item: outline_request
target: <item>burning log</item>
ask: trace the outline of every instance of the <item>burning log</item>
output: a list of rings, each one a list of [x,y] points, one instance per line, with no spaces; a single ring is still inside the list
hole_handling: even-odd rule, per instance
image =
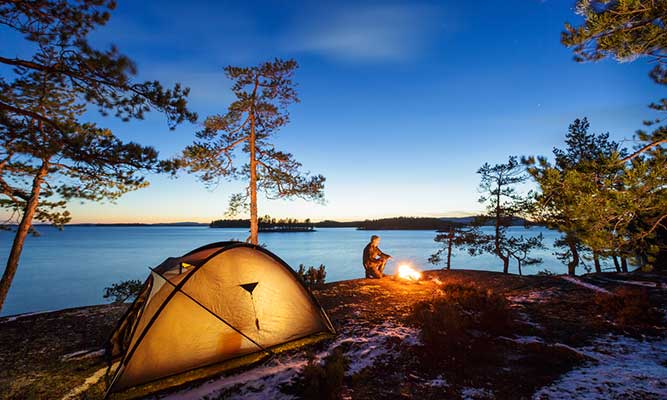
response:
[[[398,267],[396,276],[401,279],[405,280],[414,281],[419,281],[422,277],[422,273],[419,271],[406,264],[402,264],[398,266]]]

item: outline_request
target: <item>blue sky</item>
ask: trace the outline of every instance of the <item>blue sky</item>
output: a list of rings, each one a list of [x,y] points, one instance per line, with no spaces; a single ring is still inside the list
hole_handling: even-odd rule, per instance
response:
[[[645,105],[661,96],[660,89],[647,77],[649,66],[641,60],[622,64],[611,61],[589,64],[574,63],[571,51],[559,43],[564,21],[579,22],[573,10],[574,0],[458,1],[420,2],[294,2],[164,1],[120,1],[108,25],[94,33],[91,40],[101,47],[113,43],[138,63],[140,79],[157,79],[167,83],[179,82],[191,88],[191,108],[203,116],[224,112],[232,97],[221,68],[227,65],[251,65],[277,57],[296,59],[300,65],[296,75],[301,102],[291,108],[291,123],[275,137],[279,148],[293,153],[306,169],[326,176],[326,205],[299,201],[270,201],[260,198],[259,213],[282,217],[343,220],[402,215],[459,215],[479,211],[476,169],[485,162],[502,162],[510,155],[549,154],[553,146],[560,146],[570,121],[587,115],[594,131],[609,131],[615,139],[631,140],[633,132],[651,115]],[[115,204],[71,204],[74,222],[127,222],[206,221],[223,216],[229,196],[243,187],[241,182],[224,183],[210,191],[192,176],[181,175],[178,179],[151,175],[151,187],[127,195]],[[124,123],[92,113],[90,118],[113,129],[119,137],[155,146],[163,156],[172,156],[192,141],[198,127],[187,123],[171,133],[162,115],[153,113],[146,120]],[[14,42],[16,53],[22,53],[21,41]]]

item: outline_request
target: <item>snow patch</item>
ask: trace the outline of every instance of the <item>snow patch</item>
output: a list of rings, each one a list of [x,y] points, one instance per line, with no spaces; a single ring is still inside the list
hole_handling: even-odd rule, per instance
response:
[[[579,355],[582,359],[584,359],[588,357],[591,357],[596,358],[593,356],[591,356],[585,352],[581,351],[581,350],[562,343],[556,343],[552,346],[559,348],[564,349]]]
[[[461,391],[462,398],[466,400],[474,400],[493,399],[494,397],[493,392],[484,388],[480,388],[464,387]]]
[[[366,368],[372,366],[380,357],[391,357],[394,345],[391,342],[392,339],[399,343],[411,346],[420,344],[419,339],[419,330],[417,329],[393,324],[386,322],[369,330],[366,335],[346,339],[340,343],[349,342],[351,349],[344,354],[350,362],[348,371],[348,375],[352,375]]]
[[[168,395],[162,399],[185,400],[195,400],[214,395],[238,385],[242,386],[231,396],[225,396],[226,399],[291,399],[292,397],[279,391],[280,384],[291,382],[306,365],[308,360],[302,359],[288,360],[284,362],[274,359],[268,365],[256,368],[234,375],[211,380],[196,387],[186,389]]]
[[[575,277],[564,275],[563,276],[559,276],[563,279],[577,285],[596,291],[600,293],[611,294],[611,292],[605,289],[600,287],[583,281]]]
[[[545,303],[549,301],[553,294],[552,290],[548,290],[544,291],[532,291],[525,295],[507,296],[507,300],[514,303]]]
[[[519,318],[518,319],[519,322],[523,324],[527,325],[539,330],[544,330],[544,327],[538,323],[531,321],[530,316],[527,314],[523,312],[518,312],[517,314]]]
[[[103,348],[98,350],[84,350],[71,353],[62,356],[61,359],[62,361],[79,360],[88,358],[101,357],[106,352]]]
[[[536,336],[520,336],[513,338],[511,338],[502,336],[498,338],[500,339],[513,342],[519,344],[545,343],[543,342],[545,341],[541,338]]]
[[[653,288],[658,288],[667,289],[667,286],[664,286],[656,282],[639,281],[629,280],[606,279],[607,281],[619,284],[624,284],[638,286]]]
[[[20,314],[8,317],[7,316],[4,320],[0,321],[0,323],[3,323],[15,321],[21,318],[22,318],[35,315],[43,314],[48,312],[50,311],[39,311],[37,312],[33,312]]]
[[[625,399],[656,398],[667,398],[667,339],[641,341],[633,338],[622,336],[610,335],[596,341],[591,345],[577,350],[596,361],[590,362],[563,375],[555,382],[538,390],[533,396],[533,400],[571,399],[600,400],[612,398]]]
[[[449,386],[449,385],[444,378],[441,377],[443,376],[438,376],[438,377],[427,382],[427,385],[433,387],[445,387]]]
[[[305,352],[300,352],[295,354],[280,354],[263,366],[259,366],[247,371],[232,375],[215,378],[196,386],[189,387],[160,398],[174,400],[192,400],[199,399],[209,396],[213,397],[221,395],[226,399],[292,399],[293,396],[280,392],[280,387],[294,382],[308,362]],[[337,338],[323,351],[314,355],[315,360],[319,362],[335,349],[341,346],[345,350],[344,354],[350,362],[347,374],[350,375],[372,365],[380,359],[390,360],[397,352],[397,346],[406,345],[410,346],[419,344],[417,329],[394,324],[390,322],[386,322],[378,326],[371,328],[361,325],[353,324],[343,329]]]

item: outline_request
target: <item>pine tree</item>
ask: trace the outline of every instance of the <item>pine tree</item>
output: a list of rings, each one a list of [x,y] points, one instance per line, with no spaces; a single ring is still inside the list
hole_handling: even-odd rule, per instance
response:
[[[486,236],[482,234],[478,226],[463,227],[452,224],[448,230],[438,233],[433,240],[442,246],[436,252],[429,257],[429,263],[436,265],[444,262],[446,270],[451,270],[451,260],[454,248],[459,248],[468,250],[469,254],[474,255],[481,249],[478,245],[480,241],[486,243],[490,240]]]
[[[493,221],[494,233],[488,236],[488,240],[484,241],[484,237],[480,237],[480,241],[478,245],[485,252],[494,254],[503,261],[503,273],[508,273],[509,265],[514,253],[518,251],[516,246],[524,246],[528,243],[533,247],[537,246],[536,242],[523,239],[519,241],[515,238],[510,237],[507,232],[507,228],[512,225],[515,217],[524,214],[530,205],[529,198],[520,194],[515,186],[525,182],[528,178],[523,168],[515,156],[510,156],[507,163],[492,165],[486,163],[476,172],[481,175],[480,191],[484,195],[478,200],[486,206],[487,213],[481,221]]]
[[[596,194],[609,189],[606,182],[611,176],[619,172],[620,166],[616,161],[621,153],[618,144],[608,139],[608,134],[588,134],[590,123],[585,118],[575,120],[569,127],[566,137],[566,149],[553,149],[555,162],[551,163],[544,157],[526,158],[522,161],[529,166],[528,171],[540,187],[540,192],[536,197],[535,217],[541,223],[552,229],[557,229],[563,235],[554,243],[556,247],[563,247],[567,249],[558,257],[567,261],[569,275],[575,275],[577,266],[582,262],[581,252],[584,237],[589,238],[595,224],[604,220],[608,207],[601,204],[590,204],[590,201],[603,201],[602,197]],[[607,247],[611,239],[605,238],[605,244],[588,240],[587,247],[591,248],[596,257]]]
[[[608,184],[614,190],[606,192],[602,198],[608,206],[609,211],[597,228],[593,230],[590,239],[604,240],[604,233],[610,231],[616,234],[607,236],[615,239],[614,246],[622,254],[635,257],[636,263],[645,268],[667,268],[667,263],[660,261],[660,257],[667,257],[667,242],[666,238],[667,228],[667,149],[655,147],[623,164],[623,173]],[[626,270],[625,256],[621,260],[622,269]]]
[[[0,4],[0,24],[24,36],[26,48],[32,47],[35,53],[29,58],[8,57],[0,54],[0,63],[12,68],[3,68],[0,77],[0,207],[10,211],[10,218],[4,225],[4,229],[13,229],[13,222],[18,222],[15,235],[0,285],[0,310],[3,305],[18,267],[25,240],[35,221],[48,222],[60,227],[71,219],[65,205],[73,198],[93,201],[114,200],[126,192],[147,186],[141,172],[158,168],[157,152],[153,148],[121,141],[109,130],[82,120],[89,105],[95,106],[104,114],[111,112],[125,120],[143,117],[146,112],[154,109],[165,113],[172,127],[183,121],[195,121],[197,116],[186,108],[187,90],[177,86],[167,91],[157,82],[136,83],[131,79],[137,70],[131,60],[114,49],[99,51],[90,46],[86,39],[89,32],[107,21],[114,6],[114,1],[90,0],[79,2],[36,0],[28,2],[4,2]]]
[[[88,43],[88,34],[108,21],[116,4],[115,0],[88,0],[75,2],[64,0],[32,0],[28,1],[12,1],[0,3],[0,24],[25,37],[25,47],[34,49],[33,57],[23,58],[2,54],[5,48],[0,48],[0,63],[8,67],[7,71],[17,67],[57,75],[67,80],[67,84],[91,105],[97,106],[103,114],[112,113],[125,120],[143,118],[144,114],[153,109],[158,110],[166,115],[172,128],[183,121],[196,121],[196,114],[188,110],[186,99],[189,91],[177,84],[171,89],[166,89],[157,81],[136,82],[132,78],[138,71],[133,61],[113,47],[107,50],[96,49]],[[28,117],[52,125],[56,123],[49,116],[33,112],[12,101],[3,85],[10,84],[11,78],[9,71],[0,75],[0,110],[10,115]],[[43,57],[43,53],[50,53],[50,57]]]
[[[576,10],[585,20],[579,27],[566,23],[561,42],[575,51],[575,60],[582,62],[611,58],[624,62],[645,58],[654,65],[649,74],[656,84],[667,85],[667,2],[654,0],[612,1],[606,0],[578,0]],[[624,175],[629,181],[622,182],[632,188],[622,192],[627,204],[636,205],[632,220],[626,237],[630,238],[626,246],[634,246],[634,250],[640,252],[641,263],[667,267],[667,207],[657,194],[664,196],[664,190],[658,189],[648,193],[647,197],[634,197],[639,203],[633,203],[633,194],[639,195],[643,191],[641,179],[649,180],[651,188],[659,188],[660,175],[665,172],[665,145],[667,141],[667,129],[664,116],[644,121],[649,130],[637,130],[636,135],[640,142],[632,153],[617,161],[632,172]],[[650,108],[662,114],[667,112],[667,99],[663,98],[650,104]],[[621,259],[622,265],[626,265],[625,259]]]
[[[613,258],[618,270],[627,270],[626,258],[641,255],[643,265],[652,261],[660,247],[656,237],[667,216],[667,199],[665,188],[667,181],[667,165],[664,151],[658,146],[628,159],[627,151],[609,139],[609,134],[588,134],[589,122],[585,119],[573,121],[566,136],[566,150],[554,149],[554,163],[543,157],[523,159],[529,167],[528,171],[538,184],[541,192],[537,195],[536,217],[539,221],[564,234],[555,244],[566,247],[567,251],[561,254],[562,259],[568,259],[568,272],[573,275],[582,258],[580,254],[582,250],[590,250],[596,272],[601,272],[601,258]]]
[[[646,57],[655,63],[650,75],[657,83],[667,83],[667,66],[664,62],[667,58],[667,3],[663,1],[649,0],[617,1],[601,0],[577,0],[576,13],[584,18],[584,23],[575,27],[567,22],[561,39],[563,44],[574,49],[576,61],[595,61],[609,57],[622,61],[634,60],[639,57]]]
[[[476,172],[482,176],[479,188],[483,195],[478,201],[486,205],[486,213],[476,218],[470,226],[465,228],[458,227],[452,228],[449,232],[438,234],[434,240],[443,246],[428,258],[430,263],[437,264],[443,262],[442,257],[446,256],[447,270],[451,265],[451,256],[453,247],[459,247],[467,250],[469,255],[476,256],[486,253],[495,254],[503,263],[503,273],[509,273],[509,265],[512,258],[517,261],[518,270],[521,274],[521,266],[540,261],[529,256],[530,252],[534,249],[542,247],[542,235],[526,238],[522,236],[514,237],[508,234],[507,230],[509,226],[513,225],[515,218],[527,214],[532,206],[531,196],[523,196],[517,190],[516,186],[525,182],[528,178],[517,157],[511,156],[506,163],[491,165],[486,163]],[[484,234],[480,228],[489,222],[493,223],[493,234]]]
[[[204,123],[204,129],[196,133],[198,140],[184,150],[182,159],[175,162],[175,167],[185,168],[188,172],[197,174],[205,184],[217,184],[221,178],[246,178],[250,181],[246,191],[233,195],[230,201],[230,214],[235,214],[242,209],[249,207],[251,227],[249,241],[258,245],[257,194],[261,190],[268,198],[283,198],[298,197],[314,200],[322,200],[325,179],[322,175],[310,176],[300,171],[301,165],[291,154],[276,150],[270,140],[277,131],[289,122],[287,106],[298,101],[295,85],[292,80],[293,71],[298,67],[294,60],[285,61],[277,59],[254,67],[237,67],[229,66],[225,68],[226,76],[234,82],[232,89],[237,99],[229,106],[226,114],[209,116]],[[247,154],[248,162],[239,168],[234,161],[239,150]]]
[[[27,234],[31,231],[34,220],[61,226],[71,219],[66,207],[67,202],[74,198],[92,201],[113,200],[127,192],[144,187],[148,184],[140,173],[146,170],[154,169],[157,164],[157,153],[153,148],[123,142],[114,136],[112,132],[91,123],[83,123],[79,121],[85,111],[85,106],[77,101],[76,93],[71,92],[62,77],[43,72],[24,69],[9,88],[14,96],[14,102],[24,110],[47,117],[55,124],[48,124],[36,118],[10,118],[5,113],[0,124],[0,187],[4,196],[0,200],[0,207],[8,209],[19,223],[0,286],[0,307],[3,303],[15,274]]]
[[[518,237],[510,237],[508,240],[508,247],[510,256],[517,262],[517,268],[519,275],[522,275],[522,266],[540,264],[543,260],[540,258],[530,256],[531,252],[536,249],[542,249],[546,247],[543,244],[543,235],[540,233],[539,235],[531,237],[525,237],[522,235]]]
[[[638,58],[646,58],[654,64],[649,75],[657,84],[667,85],[667,2],[655,0],[614,1],[604,0],[578,0],[576,8],[578,14],[584,17],[584,21],[579,27],[566,23],[561,40],[565,46],[573,48],[576,62],[596,61],[606,58],[612,58],[622,62],[631,61]],[[659,126],[652,133],[638,132],[639,139],[646,142],[636,150],[640,153],[667,143],[667,127]],[[658,111],[667,111],[667,99],[662,99],[656,103],[652,103],[650,107]],[[661,124],[662,119],[647,121],[647,125]]]

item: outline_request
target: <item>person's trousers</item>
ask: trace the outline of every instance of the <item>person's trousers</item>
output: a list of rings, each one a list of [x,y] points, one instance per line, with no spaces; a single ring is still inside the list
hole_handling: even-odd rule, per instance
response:
[[[366,274],[366,278],[374,278],[378,279],[383,277],[383,274],[386,263],[386,260],[379,260],[375,261],[370,261],[365,267]]]

